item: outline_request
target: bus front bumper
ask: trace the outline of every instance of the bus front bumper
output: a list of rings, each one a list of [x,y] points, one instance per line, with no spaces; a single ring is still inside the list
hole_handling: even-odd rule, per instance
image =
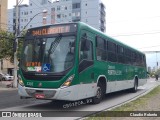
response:
[[[76,92],[72,92],[75,90],[75,86],[67,87],[65,88],[51,89],[36,88],[24,87],[19,84],[18,85],[18,92],[21,97],[27,97],[25,98],[30,97],[39,99],[43,99],[58,100],[68,100],[72,101],[77,100],[78,96],[77,98],[77,94],[74,93]]]

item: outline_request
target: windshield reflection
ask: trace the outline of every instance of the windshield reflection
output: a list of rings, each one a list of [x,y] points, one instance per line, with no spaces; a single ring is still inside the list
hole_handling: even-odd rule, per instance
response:
[[[25,42],[23,54],[22,59],[22,69],[26,71],[35,72],[54,72],[52,73],[62,72],[72,67],[74,62],[75,48],[75,36],[64,36],[58,35],[60,36],[49,38],[40,38],[32,40],[26,40]]]

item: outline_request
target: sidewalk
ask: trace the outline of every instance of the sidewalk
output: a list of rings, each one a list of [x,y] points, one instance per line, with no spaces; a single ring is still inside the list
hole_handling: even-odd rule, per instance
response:
[[[13,85],[13,81],[0,81],[0,91],[3,90],[11,90],[16,89],[18,88],[13,88],[12,83]]]

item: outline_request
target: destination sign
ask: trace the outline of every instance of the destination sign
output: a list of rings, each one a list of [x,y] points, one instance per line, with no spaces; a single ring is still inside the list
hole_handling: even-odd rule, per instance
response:
[[[41,27],[35,28],[28,30],[28,33],[27,33],[30,37],[30,35],[35,36],[40,36],[49,35],[63,33],[71,32],[75,32],[77,27],[76,24],[69,24],[67,25],[53,25]]]
[[[56,26],[58,27],[48,28],[43,28],[35,30],[32,31],[32,35],[35,36],[47,35],[51,34],[64,33],[71,31],[70,30],[70,26]]]

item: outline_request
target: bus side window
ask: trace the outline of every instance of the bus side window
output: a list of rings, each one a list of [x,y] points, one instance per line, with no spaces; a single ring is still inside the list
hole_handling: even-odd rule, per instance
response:
[[[108,47],[108,61],[113,62],[117,62],[117,57],[116,48],[116,44],[114,42],[108,41],[108,42],[107,46],[108,45],[107,49]]]
[[[97,36],[96,39],[96,54],[97,60],[102,61],[106,61],[107,59],[106,45],[107,42],[103,39],[101,37]]]
[[[80,62],[83,60],[88,60],[89,61],[93,60],[93,47],[92,42],[87,39],[87,35],[88,34],[84,33],[81,38],[80,47]]]

